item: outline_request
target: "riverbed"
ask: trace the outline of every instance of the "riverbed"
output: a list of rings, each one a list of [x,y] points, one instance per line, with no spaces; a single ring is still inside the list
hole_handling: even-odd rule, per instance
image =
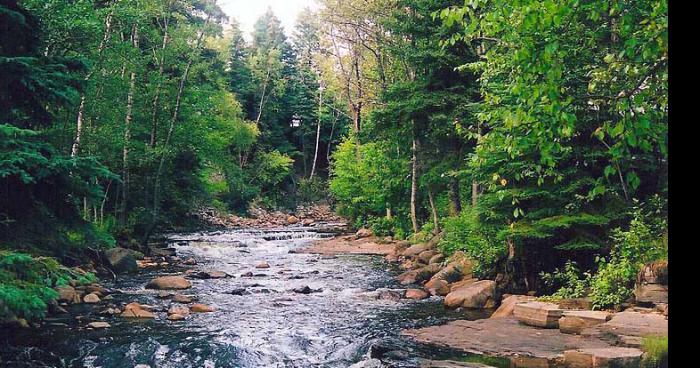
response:
[[[2,337],[0,349],[0,365],[16,367],[133,367],[141,363],[152,367],[347,367],[378,357],[386,367],[419,367],[425,359],[443,359],[477,361],[482,359],[467,354],[414,343],[400,334],[400,330],[442,324],[450,320],[484,318],[484,314],[445,310],[439,297],[422,300],[387,300],[376,297],[384,290],[403,288],[393,278],[400,271],[379,256],[356,255],[323,256],[296,252],[315,241],[333,235],[302,227],[271,230],[237,230],[168,235],[180,258],[193,257],[197,262],[196,271],[223,271],[233,277],[217,279],[192,279],[193,287],[183,292],[216,309],[213,313],[192,314],[183,321],[169,321],[164,318],[171,301],[159,298],[157,291],[144,289],[144,285],[153,277],[183,271],[170,269],[143,271],[103,284],[115,291],[113,303],[137,302],[154,306],[158,317],[154,320],[138,321],[97,315],[100,307],[72,306],[71,316],[48,319],[40,329],[23,331]],[[93,330],[79,327],[96,320],[106,320],[113,327],[103,330]],[[508,368],[509,362],[490,359],[489,365]],[[271,268],[259,269],[254,267],[261,262],[268,262]],[[307,286],[312,291],[307,294],[296,292]]]

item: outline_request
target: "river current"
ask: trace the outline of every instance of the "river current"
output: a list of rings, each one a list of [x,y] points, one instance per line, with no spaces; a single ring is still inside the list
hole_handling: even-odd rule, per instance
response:
[[[217,309],[212,313],[191,314],[185,321],[169,321],[165,319],[170,300],[158,298],[158,291],[144,289],[144,285],[153,277],[176,271],[171,269],[144,271],[103,284],[114,291],[114,303],[135,301],[156,307],[158,319],[139,321],[97,315],[101,307],[73,306],[81,317],[50,318],[40,329],[24,331],[12,336],[2,336],[0,350],[0,366],[17,367],[134,367],[140,364],[150,367],[341,367],[360,366],[378,356],[385,367],[419,367],[424,359],[446,359],[471,360],[468,355],[413,343],[399,334],[402,329],[441,324],[454,319],[484,318],[483,315],[445,310],[439,298],[394,301],[376,298],[383,290],[402,288],[393,278],[400,271],[377,256],[351,255],[325,256],[294,252],[314,241],[332,235],[299,227],[274,230],[241,230],[169,235],[179,258],[193,257],[197,262],[196,271],[223,271],[234,277],[215,279],[192,279],[193,287],[182,292]],[[104,320],[111,324],[111,328],[99,330],[81,328],[87,321]],[[307,286],[313,291],[307,295],[293,291]],[[254,266],[264,261],[269,263],[270,268],[258,269]]]

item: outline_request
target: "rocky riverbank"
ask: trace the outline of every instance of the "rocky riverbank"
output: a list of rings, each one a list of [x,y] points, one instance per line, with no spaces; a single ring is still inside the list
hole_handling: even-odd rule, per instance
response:
[[[192,328],[206,328],[201,337],[211,336],[208,328],[214,328],[214,336],[221,334],[219,328],[236,329],[225,334],[243,334],[260,346],[274,346],[265,338],[280,325],[313,330],[312,337],[339,316],[334,308],[342,306],[343,314],[356,313],[381,305],[414,305],[422,314],[415,324],[401,326],[403,336],[422,344],[510,360],[511,367],[588,367],[637,366],[642,356],[640,345],[643,337],[651,335],[664,336],[668,335],[667,304],[662,303],[665,268],[656,264],[640,275],[641,289],[650,284],[656,292],[640,292],[646,306],[630,306],[622,312],[591,311],[587,300],[565,300],[556,304],[539,302],[534,296],[502,295],[495,280],[480,280],[474,277],[472,262],[461,252],[446,258],[438,249],[439,236],[418,245],[377,236],[364,229],[354,234],[329,238],[330,234],[315,233],[316,241],[308,238],[309,233],[289,225],[279,232],[250,231],[197,233],[178,236],[150,247],[145,256],[139,252],[118,248],[105,253],[105,267],[124,274],[118,276],[130,286],[125,289],[122,283],[68,285],[58,288],[59,300],[50,310],[50,316],[42,322],[26,325],[37,329],[64,328],[103,334],[115,329],[129,331],[147,325],[149,339],[161,332],[152,329],[164,324],[164,335],[183,332],[177,341],[181,342]],[[419,365],[408,358],[408,353],[394,347],[382,353],[371,345],[369,355],[352,367],[490,367],[484,363],[467,363],[442,359],[422,359]],[[352,280],[367,282],[371,274],[355,274],[372,258],[386,269],[387,264],[365,255],[375,255],[402,271],[385,287],[353,287]],[[439,302],[455,316],[461,315],[464,320],[432,320],[433,316],[446,313],[433,309]],[[343,257],[364,257],[363,263],[347,264]],[[383,325],[405,319],[399,315],[391,315]],[[287,246],[303,236],[302,247]],[[313,309],[316,317],[299,320]],[[382,272],[371,276],[386,278],[388,273]],[[140,349],[151,349],[146,339]],[[387,362],[398,357],[402,365]],[[143,325],[137,321],[152,321],[156,324]],[[245,366],[264,364],[257,360]],[[271,318],[275,327],[266,325]],[[369,321],[379,318],[373,313]]]
[[[557,303],[540,302],[532,295],[500,295],[497,280],[479,280],[474,277],[472,263],[464,254],[458,252],[448,259],[437,249],[438,235],[424,243],[412,244],[406,242],[374,237],[369,230],[361,229],[357,234],[314,244],[307,250],[320,253],[363,252],[385,255],[386,261],[398,263],[405,271],[396,279],[408,288],[405,293],[406,297],[417,299],[443,297],[445,307],[469,310],[498,308],[489,318],[474,321],[460,320],[443,325],[407,330],[403,334],[423,343],[459,349],[473,353],[509,357],[514,367],[569,367],[573,368],[604,367],[639,367],[643,358],[641,347],[643,338],[653,336],[668,337],[668,311],[667,264],[649,264],[639,275],[635,303],[630,304],[622,311],[592,311],[590,303],[585,299],[562,300]]]

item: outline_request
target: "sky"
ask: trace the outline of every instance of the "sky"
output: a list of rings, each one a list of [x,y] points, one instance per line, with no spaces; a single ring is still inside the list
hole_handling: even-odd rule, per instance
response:
[[[287,36],[291,36],[297,16],[305,6],[314,10],[318,9],[318,5],[315,0],[218,0],[217,2],[226,14],[231,18],[237,19],[244,34],[246,39],[250,40],[250,34],[253,29],[254,22],[270,7],[274,13],[281,21]]]

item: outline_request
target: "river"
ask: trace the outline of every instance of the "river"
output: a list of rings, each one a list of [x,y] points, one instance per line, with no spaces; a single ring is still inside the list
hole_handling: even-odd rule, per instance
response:
[[[316,240],[331,235],[308,228],[299,227],[274,230],[242,230],[184,234],[173,234],[169,236],[180,257],[193,257],[197,260],[196,270],[223,271],[234,277],[220,279],[192,280],[194,286],[182,293],[196,296],[197,301],[215,307],[215,312],[190,315],[185,321],[170,322],[164,318],[171,301],[158,298],[158,291],[144,289],[145,283],[155,276],[176,271],[171,269],[144,271],[103,284],[115,291],[113,303],[135,302],[155,306],[158,316],[155,320],[136,321],[114,317],[105,318],[97,314],[101,307],[73,306],[71,317],[51,318],[39,330],[26,330],[12,336],[3,336],[0,365],[16,367],[133,367],[140,364],[156,367],[348,367],[379,356],[386,367],[419,367],[423,359],[480,360],[473,356],[413,343],[399,334],[402,329],[440,324],[450,320],[480,318],[484,315],[445,310],[439,298],[393,301],[376,298],[382,290],[402,288],[393,280],[399,270],[379,257],[359,255],[322,256],[294,252]],[[95,330],[75,327],[103,318],[111,324],[111,329]],[[292,290],[307,286],[314,291],[309,294],[298,293]],[[269,269],[255,269],[255,265],[265,260],[271,265]],[[490,363],[496,367],[509,367],[507,361]],[[84,319],[72,318],[76,313]],[[253,276],[243,276],[252,271]]]

